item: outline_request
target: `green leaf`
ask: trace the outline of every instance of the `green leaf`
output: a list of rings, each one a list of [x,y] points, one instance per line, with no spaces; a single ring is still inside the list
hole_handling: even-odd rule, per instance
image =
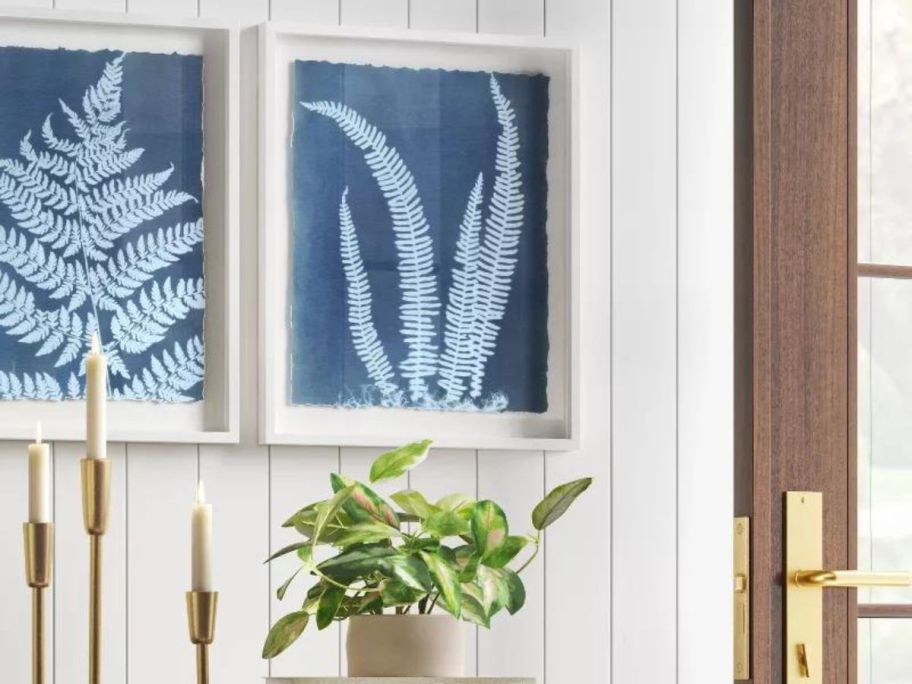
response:
[[[321,534],[324,528],[330,520],[336,516],[343,507],[349,500],[353,493],[354,487],[350,485],[342,488],[337,491],[331,499],[318,505],[318,513],[314,523],[314,528],[312,542],[314,544],[318,543]]]
[[[385,565],[388,574],[412,588],[426,592],[432,588],[433,582],[427,565],[420,557],[412,555],[401,555],[388,558]]]
[[[290,585],[300,572],[304,568],[300,567],[295,570],[295,572],[277,589],[276,594],[278,600],[283,600],[286,593]]]
[[[337,613],[342,602],[346,595],[345,590],[340,587],[328,584],[322,594],[318,604],[316,616],[318,630],[322,630],[331,624]]]
[[[439,510],[439,509],[428,502],[420,492],[413,490],[402,490],[391,495],[391,498],[407,513],[413,514],[422,520],[429,517]]]
[[[470,531],[470,525],[459,514],[449,511],[439,511],[426,519],[422,526],[424,531],[439,539],[465,534]]]
[[[437,501],[435,506],[443,510],[453,511],[457,511],[475,503],[475,499],[465,494],[455,493],[446,496]]]
[[[467,621],[488,628],[490,627],[490,621],[482,603],[482,597],[481,590],[475,585],[471,583],[465,583],[461,585],[462,595],[462,612],[461,617]]]
[[[297,511],[281,525],[286,528],[295,526],[295,522],[299,519],[300,516],[313,512],[315,516],[316,509],[320,502],[315,502]]]
[[[461,583],[470,582],[475,579],[478,567],[481,559],[476,552],[474,545],[464,545],[454,549],[455,562],[459,569],[459,578]]]
[[[560,485],[552,490],[534,509],[532,513],[532,523],[536,529],[543,530],[562,516],[579,495],[586,491],[592,482],[592,478],[584,478]]]
[[[443,607],[456,617],[460,617],[462,595],[456,570],[438,555],[422,552],[421,556],[428,568],[435,584],[440,592]]]
[[[508,598],[506,605],[508,612],[512,615],[519,611],[525,605],[526,593],[524,585],[518,574],[511,570],[504,568],[499,571],[507,588]]]
[[[528,537],[511,535],[506,537],[502,545],[484,559],[483,564],[491,568],[500,568],[504,567],[513,560],[520,551],[527,545],[529,541]]]
[[[303,548],[311,546],[311,541],[305,541],[303,542],[297,542],[288,545],[278,550],[268,557],[264,563],[268,563],[278,558]]]
[[[298,638],[305,628],[309,620],[309,614],[303,611],[297,611],[281,618],[270,630],[265,641],[262,652],[262,658],[267,659],[274,658],[288,648]]]
[[[377,458],[371,466],[370,475],[370,482],[374,483],[384,480],[396,478],[413,468],[425,460],[432,440],[426,439],[419,442],[411,443],[383,454]]]
[[[347,584],[359,578],[363,578],[373,572],[381,571],[386,567],[385,562],[390,556],[398,555],[397,551],[389,545],[363,545],[353,547],[328,560],[324,561],[317,566],[318,570],[336,580]]]
[[[384,523],[371,519],[363,522],[355,523],[346,529],[341,530],[332,543],[340,547],[345,547],[357,544],[372,543],[390,539],[401,534],[399,530]]]
[[[506,517],[502,509],[494,501],[487,500],[476,503],[471,520],[471,528],[476,547],[480,556],[484,560],[500,548],[503,544],[508,534],[508,525]]]
[[[426,595],[426,592],[417,590],[397,580],[388,580],[381,585],[380,593],[382,598],[383,606],[390,607],[395,606],[412,605]]]
[[[354,522],[362,522],[369,519],[378,520],[398,529],[400,525],[400,521],[397,515],[389,505],[374,491],[362,483],[354,481],[337,474],[331,474],[331,483],[334,491],[340,491],[348,487],[352,489],[351,498],[344,503],[344,510]]]
[[[305,600],[301,609],[311,614],[315,613],[321,597],[328,583],[321,579],[308,590]]]
[[[500,574],[495,570],[483,566],[478,569],[477,578],[475,582],[481,590],[482,596],[482,603],[489,618],[496,614],[506,605],[509,600],[509,596],[508,589]]]

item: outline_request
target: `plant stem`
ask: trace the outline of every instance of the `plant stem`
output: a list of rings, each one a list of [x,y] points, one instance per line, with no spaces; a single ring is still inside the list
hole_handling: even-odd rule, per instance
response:
[[[527,560],[516,572],[517,575],[521,574],[535,559],[540,551],[541,545],[541,530],[536,535],[534,540],[535,548],[533,553]]]

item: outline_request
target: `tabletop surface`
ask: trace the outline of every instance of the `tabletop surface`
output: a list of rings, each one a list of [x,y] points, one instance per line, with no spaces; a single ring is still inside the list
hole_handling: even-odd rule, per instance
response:
[[[535,678],[418,678],[396,677],[368,678],[309,677],[301,678],[268,678],[264,681],[268,684],[535,684]]]

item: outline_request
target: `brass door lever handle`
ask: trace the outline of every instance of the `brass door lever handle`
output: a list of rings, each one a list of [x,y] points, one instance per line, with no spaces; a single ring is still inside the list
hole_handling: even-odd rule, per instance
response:
[[[890,586],[912,586],[912,573],[902,572],[876,572],[849,570],[802,570],[794,573],[793,578],[794,583],[800,587],[835,588],[847,587]]]

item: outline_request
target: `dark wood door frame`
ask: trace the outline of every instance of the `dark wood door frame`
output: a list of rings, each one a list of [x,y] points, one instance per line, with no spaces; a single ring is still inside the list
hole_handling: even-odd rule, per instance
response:
[[[735,88],[742,96],[736,107],[742,137],[736,147],[752,172],[736,186],[737,261],[743,273],[735,301],[749,306],[750,316],[741,315],[737,359],[741,381],[736,464],[736,512],[752,516],[752,681],[773,684],[783,678],[783,594],[782,589],[783,493],[792,489],[824,492],[824,561],[830,568],[855,568],[855,87],[855,0],[757,0],[740,5],[737,14],[749,27],[749,46],[740,45],[741,62],[736,73],[751,84]],[[842,684],[855,680],[855,599],[846,590],[825,593],[824,618],[824,681]],[[742,63],[749,49],[749,69]]]

